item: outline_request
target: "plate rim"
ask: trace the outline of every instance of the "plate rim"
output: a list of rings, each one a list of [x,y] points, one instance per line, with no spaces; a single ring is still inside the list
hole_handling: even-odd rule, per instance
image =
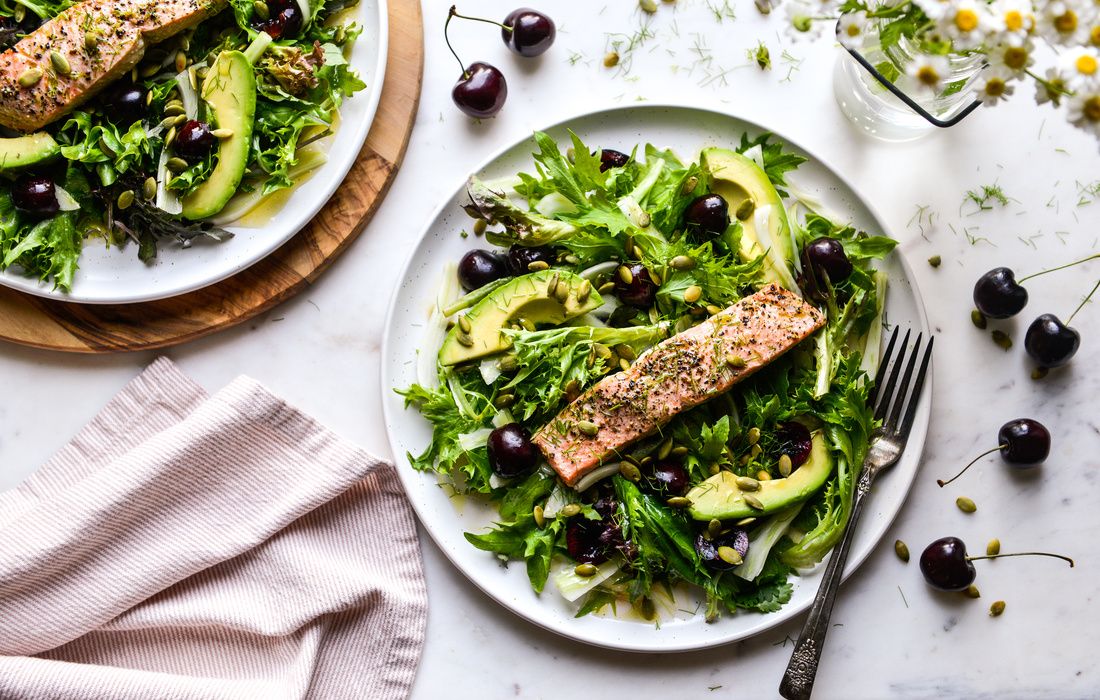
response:
[[[382,334],[380,368],[382,411],[387,441],[405,494],[423,529],[452,566],[493,602],[528,622],[562,637],[600,648],[637,653],[666,653],[686,652],[719,647],[754,637],[805,613],[812,604],[812,597],[799,604],[789,603],[780,611],[765,616],[761,623],[749,629],[715,638],[657,646],[646,643],[611,643],[579,631],[553,626],[527,613],[524,605],[485,585],[464,568],[435,534],[411,493],[415,485],[412,479],[424,475],[400,464],[404,457],[396,452],[394,432],[392,428],[395,408],[389,393],[395,389],[390,376],[388,359],[392,353],[392,331],[403,282],[407,279],[421,245],[431,231],[432,226],[451,204],[452,195],[448,193],[427,217],[401,268],[387,307]],[[574,122],[622,111],[651,110],[669,110],[706,113],[708,116],[737,121],[760,132],[770,133],[807,155],[850,191],[884,233],[890,231],[880,213],[854,184],[816,151],[774,129],[767,128],[754,118],[741,115],[734,110],[714,105],[686,105],[669,102],[648,101],[640,104],[603,104],[540,124],[532,130],[545,131],[560,128]],[[898,508],[884,518],[878,531],[873,533],[872,546],[864,552],[852,552],[844,567],[841,581],[846,581],[874,552],[908,500],[924,452],[931,416],[935,362],[933,357],[920,400],[928,409],[919,413],[914,427],[919,429],[919,437],[907,446],[918,463],[904,484],[904,496]],[[912,267],[898,246],[893,250],[912,291],[921,333],[931,336],[931,329],[924,300]],[[502,144],[467,173],[482,173],[502,156],[532,138],[530,132]],[[463,186],[460,182],[454,189],[442,189],[447,193],[460,192]]]
[[[361,139],[357,139],[356,156],[350,159],[338,178],[333,176],[330,182],[318,196],[309,216],[261,254],[246,262],[227,267],[224,273],[201,281],[176,285],[166,290],[134,294],[125,293],[109,298],[85,296],[75,292],[61,293],[46,280],[41,280],[6,270],[0,271],[0,285],[18,292],[53,301],[76,304],[101,306],[105,305],[136,304],[160,301],[194,292],[217,284],[245,270],[270,256],[304,230],[324,207],[346,179],[366,143],[374,123],[384,87],[389,49],[389,0],[375,0],[378,16],[372,19],[378,28],[377,52],[375,73],[377,77],[370,89],[365,104]],[[322,164],[319,174],[327,164]]]

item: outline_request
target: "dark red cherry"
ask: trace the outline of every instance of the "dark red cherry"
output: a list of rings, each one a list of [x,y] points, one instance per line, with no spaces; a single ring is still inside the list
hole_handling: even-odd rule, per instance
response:
[[[1017,314],[1025,307],[1028,301],[1028,291],[1016,282],[1013,270],[1005,267],[997,267],[982,275],[975,284],[973,292],[973,300],[977,309],[988,318],[1001,319],[1008,318]]]
[[[1047,428],[1038,421],[1027,418],[1022,418],[1007,422],[1000,429],[998,435],[998,444],[1002,446],[1001,451],[1002,458],[1006,461],[1015,465],[1028,466],[1040,463],[1046,459],[1049,454],[1051,445],[1051,436]]]
[[[458,277],[461,285],[468,292],[482,287],[492,282],[509,276],[508,264],[502,256],[487,250],[475,249],[465,254],[461,259],[458,265]]]
[[[527,247],[514,245],[507,251],[507,265],[513,275],[521,275],[530,273],[530,264],[534,262],[545,262],[548,266],[557,263],[557,254],[552,248],[543,246],[535,247]]]
[[[831,283],[835,284],[848,278],[853,270],[852,264],[848,258],[842,244],[836,239],[829,237],[820,237],[807,244],[805,251],[805,260],[812,266],[815,273],[820,279],[820,272],[827,274]]]
[[[612,168],[624,167],[629,162],[630,156],[617,150],[607,149],[601,149],[600,154],[600,171],[605,172]]]
[[[727,546],[737,551],[742,558],[747,555],[749,547],[749,540],[746,530],[735,527],[710,539],[703,534],[698,534],[694,542],[694,548],[705,566],[714,570],[729,570],[735,566],[720,558],[718,554],[719,547]]]
[[[265,32],[275,40],[296,37],[303,27],[304,17],[297,0],[267,0],[268,14],[267,19],[262,19],[257,15],[253,15],[252,25],[255,30]]]
[[[495,116],[504,105],[507,95],[507,84],[502,72],[488,63],[476,62],[469,65],[452,90],[452,98],[457,107],[467,115],[477,118],[486,118]]]
[[[185,159],[193,162],[201,160],[212,152],[218,140],[207,123],[194,119],[185,121],[179,129],[172,147],[177,154]]]
[[[135,122],[144,118],[146,111],[146,94],[144,90],[127,80],[112,87],[105,94],[103,100],[105,116],[113,123],[127,128]]]
[[[1041,367],[1050,368],[1059,367],[1068,363],[1080,347],[1080,334],[1074,329],[1064,324],[1054,314],[1043,314],[1032,322],[1025,335],[1025,350]]]
[[[687,229],[702,239],[709,239],[722,235],[729,226],[729,209],[727,201],[719,194],[707,194],[695,198],[684,211],[684,224]]]
[[[682,464],[668,460],[654,462],[645,475],[646,484],[656,493],[667,496],[679,496],[686,492],[689,485],[689,474]]]
[[[540,55],[550,48],[556,38],[556,25],[547,15],[529,8],[519,8],[508,14],[503,22],[504,26],[501,31],[503,40],[510,50],[524,57],[532,57]]]
[[[630,272],[631,281],[627,283],[620,274],[615,277],[615,294],[623,303],[637,308],[649,308],[656,298],[657,286],[653,281],[649,271],[640,263],[630,263],[625,266]]]
[[[943,591],[959,591],[964,590],[973,583],[977,574],[974,565],[967,557],[965,542],[956,537],[945,537],[936,540],[926,547],[920,556],[920,569],[927,583],[935,589]]]
[[[59,211],[59,203],[56,196],[56,191],[54,182],[51,178],[43,176],[25,175],[16,180],[12,185],[11,194],[13,204],[18,210],[35,216],[44,217],[53,215]]]
[[[788,455],[791,460],[793,470],[804,464],[809,457],[812,449],[812,436],[810,430],[804,425],[796,421],[781,423],[776,435],[779,453]]]
[[[511,423],[492,431],[487,442],[489,464],[495,473],[503,477],[514,477],[528,473],[536,467],[539,459],[539,451],[532,441],[529,432],[517,423]]]

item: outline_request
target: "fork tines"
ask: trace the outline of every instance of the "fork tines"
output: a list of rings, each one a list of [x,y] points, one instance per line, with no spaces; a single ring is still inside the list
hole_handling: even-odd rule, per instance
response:
[[[870,405],[874,406],[874,420],[883,422],[884,429],[902,438],[906,438],[912,426],[929,364],[935,337],[930,335],[922,353],[923,334],[919,332],[906,360],[911,330],[906,331],[895,359],[894,352],[900,329],[896,326],[892,333],[875,377],[875,382],[868,399]],[[919,357],[922,357],[914,380],[913,375]]]

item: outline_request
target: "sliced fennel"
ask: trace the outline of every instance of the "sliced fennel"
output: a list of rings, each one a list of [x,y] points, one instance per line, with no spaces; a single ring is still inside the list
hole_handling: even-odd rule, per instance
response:
[[[179,215],[182,211],[182,203],[176,193],[168,189],[167,185],[171,178],[167,165],[170,156],[167,148],[162,148],[159,158],[156,178],[157,184],[156,206],[171,215]]]
[[[59,207],[59,211],[75,211],[81,208],[79,204],[71,194],[59,185],[55,185],[55,194]]]
[[[765,167],[762,146],[758,144],[746,150],[741,155],[751,160],[763,170]]]
[[[754,532],[749,541],[749,548],[743,563],[733,569],[734,574],[743,579],[751,581],[755,579],[760,573],[772,548],[789,529],[791,524],[802,508],[802,503],[785,510],[775,513],[769,520]]]
[[[198,119],[200,102],[198,92],[191,87],[189,72],[190,68],[176,75],[175,80],[186,115],[188,119]]]
[[[461,448],[465,451],[471,451],[485,446],[487,440],[493,429],[486,428],[482,428],[471,432],[460,434],[457,441]]]
[[[882,339],[884,331],[883,324],[884,306],[887,284],[887,276],[882,270],[874,270],[873,277],[876,288],[876,312],[866,336],[862,357],[861,367],[868,377],[872,378],[876,376],[881,361]]]
[[[485,384],[490,386],[495,383],[498,378],[502,375],[498,360],[494,357],[490,357],[482,360],[479,364],[479,371]]]
[[[561,193],[553,192],[543,197],[535,206],[535,210],[544,216],[549,217],[562,213],[575,213],[577,210],[575,205]]]
[[[772,205],[764,205],[757,208],[754,213],[754,222],[756,231],[760,244],[765,248],[766,262],[778,275],[784,287],[793,292],[801,295],[801,290],[791,272],[790,264],[783,255],[780,249],[772,239],[769,227],[772,210]]]
[[[619,472],[620,468],[620,463],[613,463],[603,465],[591,471],[578,481],[575,487],[576,492],[583,492],[600,481]]]
[[[500,409],[494,416],[492,423],[495,428],[499,428],[512,423],[516,422],[514,417],[510,410],[505,408],[506,409]]]
[[[597,566],[597,570],[594,575],[587,577],[578,576],[575,572],[576,564],[563,559],[555,559],[556,565],[551,576],[560,594],[569,602],[574,602],[618,572],[622,564],[621,560],[612,559]]]
[[[433,352],[424,350],[424,348],[438,348],[443,344],[447,331],[447,317],[443,309],[462,293],[457,278],[457,264],[451,262],[444,266],[443,277],[426,327],[424,341],[417,353],[417,380],[423,387],[434,388],[439,386],[436,356]]]

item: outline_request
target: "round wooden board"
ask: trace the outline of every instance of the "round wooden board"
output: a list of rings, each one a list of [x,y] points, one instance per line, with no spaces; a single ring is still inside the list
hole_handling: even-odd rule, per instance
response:
[[[361,232],[385,195],[402,161],[417,111],[424,59],[420,0],[388,0],[389,38],[387,66],[380,103],[363,149],[344,182],[312,222],[276,252],[230,278],[200,290],[166,300],[124,305],[85,305],[52,300],[0,287],[0,339],[39,348],[80,353],[101,353],[158,349],[202,337],[247,320],[300,292],[316,279]]]

